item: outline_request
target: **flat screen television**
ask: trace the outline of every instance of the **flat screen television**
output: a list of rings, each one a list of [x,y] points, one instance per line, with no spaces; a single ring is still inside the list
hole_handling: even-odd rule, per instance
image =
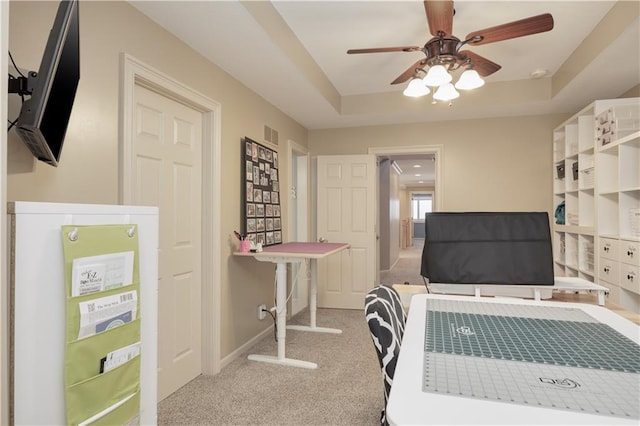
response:
[[[80,76],[79,31],[78,1],[61,1],[58,8],[54,23],[47,41],[38,72],[30,71],[27,86],[32,96],[23,103],[16,125],[16,129],[21,138],[36,158],[53,166],[58,166]]]

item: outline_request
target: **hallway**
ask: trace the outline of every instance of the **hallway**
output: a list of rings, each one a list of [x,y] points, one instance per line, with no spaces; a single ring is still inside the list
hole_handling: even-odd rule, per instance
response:
[[[401,284],[406,283],[414,285],[423,285],[424,281],[420,274],[421,257],[424,239],[414,238],[412,246],[401,251],[398,259],[394,266],[389,270],[380,272],[380,284]]]

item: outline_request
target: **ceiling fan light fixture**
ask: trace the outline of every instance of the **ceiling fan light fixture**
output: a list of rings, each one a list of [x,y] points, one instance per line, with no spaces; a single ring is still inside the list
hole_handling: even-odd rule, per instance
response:
[[[434,93],[433,98],[440,101],[449,101],[457,98],[461,95],[455,89],[453,84],[448,83],[439,87],[437,91]]]
[[[468,69],[464,71],[455,85],[455,88],[461,90],[470,90],[481,87],[486,83],[484,81],[474,69]]]
[[[403,92],[404,95],[410,97],[419,97],[424,96],[430,93],[430,89],[426,86],[421,78],[414,77]]]
[[[427,75],[423,79],[424,83],[428,86],[441,86],[451,82],[452,76],[448,72],[446,68],[442,65],[435,65],[429,68]]]

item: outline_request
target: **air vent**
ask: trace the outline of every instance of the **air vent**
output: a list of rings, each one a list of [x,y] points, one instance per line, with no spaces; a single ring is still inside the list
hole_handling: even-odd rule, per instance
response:
[[[276,130],[269,127],[265,125],[264,128],[264,140],[266,141],[277,145],[278,143],[278,133]]]

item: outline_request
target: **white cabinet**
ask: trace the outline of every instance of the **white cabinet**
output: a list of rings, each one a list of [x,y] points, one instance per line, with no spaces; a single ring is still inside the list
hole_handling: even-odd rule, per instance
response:
[[[554,165],[553,202],[555,207],[564,202],[565,210],[565,224],[556,223],[553,227],[554,261],[556,275],[584,278],[610,288],[610,300],[636,312],[640,312],[640,287],[638,273],[638,253],[640,241],[640,98],[619,99],[595,101],[553,131],[553,159]],[[627,251],[633,255],[626,256]]]
[[[139,252],[141,341],[143,362],[140,373],[140,424],[157,424],[157,331],[158,207],[17,202],[8,205],[11,246],[11,268],[10,282],[12,305],[11,321],[13,373],[12,389],[13,403],[13,425],[66,425],[64,372],[66,339],[65,294],[65,277],[61,225],[137,224],[139,231]]]

